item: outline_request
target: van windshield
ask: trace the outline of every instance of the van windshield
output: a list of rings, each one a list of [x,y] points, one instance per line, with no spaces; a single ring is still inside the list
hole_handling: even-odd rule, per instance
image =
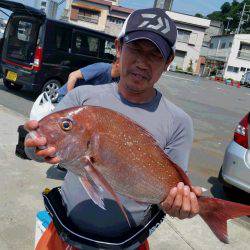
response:
[[[38,35],[39,31],[39,23],[34,18],[28,17],[13,17],[9,23],[7,27],[5,39],[5,58],[12,59],[26,63],[30,63],[33,62],[37,40]]]

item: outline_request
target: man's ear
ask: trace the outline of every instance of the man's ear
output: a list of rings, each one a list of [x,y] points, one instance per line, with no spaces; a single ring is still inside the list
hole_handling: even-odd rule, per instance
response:
[[[120,40],[116,39],[115,38],[115,42],[116,54],[116,58],[120,58],[121,54],[122,45],[121,44]]]
[[[168,67],[172,62],[174,60],[175,54],[172,54],[168,59],[165,65],[164,71],[166,71]]]

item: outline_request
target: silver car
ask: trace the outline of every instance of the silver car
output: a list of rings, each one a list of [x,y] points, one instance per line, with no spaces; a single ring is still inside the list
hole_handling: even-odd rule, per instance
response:
[[[233,141],[229,144],[225,152],[223,164],[220,171],[219,178],[223,185],[225,193],[232,191],[233,187],[244,191],[250,194],[250,112],[240,121],[235,130],[234,137]]]

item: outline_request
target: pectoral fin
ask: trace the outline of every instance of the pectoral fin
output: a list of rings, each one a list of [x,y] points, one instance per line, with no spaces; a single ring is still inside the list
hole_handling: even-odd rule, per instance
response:
[[[102,189],[95,184],[93,180],[89,177],[87,173],[85,173],[79,177],[80,182],[87,193],[95,204],[99,206],[101,208],[105,210],[106,210],[103,199],[102,193]]]
[[[117,195],[113,189],[105,179],[93,165],[92,160],[91,162],[90,158],[86,157],[86,161],[88,161],[88,165],[85,168],[86,171],[94,182],[95,182],[96,186],[100,186],[101,187],[109,193],[115,200],[120,208],[128,223],[131,228],[131,225],[128,218],[128,217],[121,202],[119,197]]]

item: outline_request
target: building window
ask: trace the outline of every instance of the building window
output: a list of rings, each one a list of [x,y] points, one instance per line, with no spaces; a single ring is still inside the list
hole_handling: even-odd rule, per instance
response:
[[[240,47],[238,53],[238,57],[242,59],[250,60],[250,44],[242,43],[241,42]]]
[[[224,49],[226,46],[226,42],[223,42],[221,45],[221,49]]]
[[[246,68],[245,67],[241,67],[240,70],[240,71],[245,72],[246,70]]]
[[[90,10],[86,9],[81,9],[83,8],[79,9],[78,18],[79,20],[92,23],[97,24],[98,24],[99,18],[100,13],[97,11]]]
[[[210,48],[214,48],[214,44],[212,42],[210,45]]]
[[[229,47],[232,47],[232,42],[230,42],[229,45]]]
[[[228,66],[227,71],[229,72],[238,73],[239,71],[239,67]]]
[[[42,1],[41,4],[42,7],[46,7],[47,2],[46,1]]]
[[[119,25],[123,25],[124,21],[123,19],[111,16],[108,16],[108,21]]]
[[[187,43],[189,42],[191,31],[184,30],[180,29],[178,29],[177,41]]]

